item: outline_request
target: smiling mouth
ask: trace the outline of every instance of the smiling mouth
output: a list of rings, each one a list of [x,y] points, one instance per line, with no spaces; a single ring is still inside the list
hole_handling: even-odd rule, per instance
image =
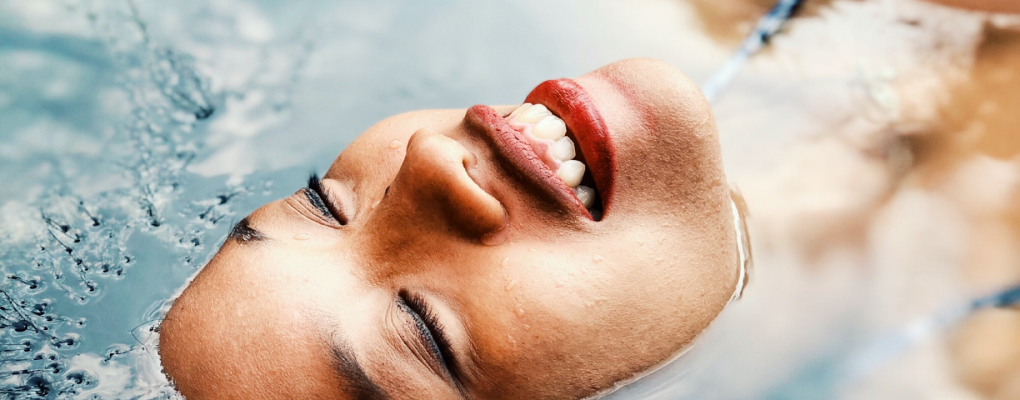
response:
[[[599,195],[594,188],[594,177],[583,161],[583,154],[571,136],[567,136],[568,130],[564,121],[549,111],[547,107],[541,104],[524,103],[504,118],[512,127],[523,135],[536,154],[555,175],[561,181],[570,188],[575,196],[582,204],[594,220],[601,219],[602,209]]]
[[[491,107],[475,106],[468,110],[467,119],[482,129],[500,157],[506,161],[525,179],[541,187],[556,201],[594,221],[599,221],[605,216],[610,206],[615,172],[613,150],[605,123],[588,94],[574,81],[567,79],[544,81],[528,95],[526,102],[506,116],[499,115]]]

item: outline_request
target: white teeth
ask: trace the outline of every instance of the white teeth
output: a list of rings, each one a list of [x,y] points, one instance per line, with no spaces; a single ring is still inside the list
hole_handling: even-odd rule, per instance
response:
[[[594,207],[596,193],[593,188],[580,185],[586,169],[585,164],[573,158],[577,155],[575,144],[572,139],[566,136],[567,128],[563,120],[555,116],[543,104],[536,104],[524,103],[512,111],[506,118],[520,124],[527,124],[531,126],[530,130],[521,130],[530,135],[533,147],[539,145],[534,143],[546,143],[542,146],[548,149],[544,155],[546,162],[559,165],[555,173],[568,187],[573,188],[573,192],[586,208]]]
[[[516,117],[517,122],[535,124],[548,116],[553,115],[543,104],[534,104],[517,114]]]
[[[558,139],[551,147],[551,155],[556,159],[560,161],[565,161],[573,159],[576,155],[574,142],[568,137],[565,136]]]
[[[544,118],[532,128],[532,134],[536,137],[541,139],[556,140],[565,136],[567,130],[564,122],[559,118],[550,114]]]
[[[574,193],[583,204],[585,208],[590,208],[594,205],[595,197],[595,192],[592,188],[582,185],[575,187],[574,189]]]
[[[584,174],[585,166],[582,162],[575,160],[567,160],[560,165],[556,172],[557,177],[560,179],[570,187],[577,187],[580,183]]]
[[[531,108],[532,104],[530,103],[523,103],[523,104],[514,109],[511,113],[507,118],[511,118],[519,114],[523,111]]]

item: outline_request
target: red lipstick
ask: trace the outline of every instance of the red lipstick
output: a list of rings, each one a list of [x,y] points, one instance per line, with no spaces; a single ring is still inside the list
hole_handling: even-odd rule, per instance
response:
[[[579,148],[584,162],[590,170],[595,181],[596,189],[601,198],[603,213],[608,213],[611,205],[616,169],[614,158],[614,148],[610,138],[608,129],[591,96],[577,83],[570,79],[547,80],[537,86],[527,97],[525,102],[535,104],[543,104],[554,114],[563,120],[568,128],[568,132],[572,133]]]
[[[572,136],[580,151],[579,160],[585,163],[599,195],[603,216],[610,208],[616,167],[613,157],[614,151],[607,128],[592,99],[576,82],[568,79],[544,81],[528,95],[526,102],[545,105],[552,113],[564,121],[568,135]],[[467,109],[466,122],[479,130],[495,150],[497,157],[504,161],[521,180],[532,186],[541,188],[549,199],[594,220],[591,214],[574,194],[573,189],[565,184],[535,151],[527,138],[491,107],[479,105]]]
[[[505,118],[490,107],[482,105],[477,105],[468,109],[466,115],[467,123],[483,134],[484,138],[492,145],[497,157],[525,184],[529,186],[539,188],[539,193],[544,193],[547,199],[562,205],[568,209],[581,213],[591,219],[591,215],[573,193],[572,189],[560,180],[539,155],[534,150],[525,135],[514,128]]]

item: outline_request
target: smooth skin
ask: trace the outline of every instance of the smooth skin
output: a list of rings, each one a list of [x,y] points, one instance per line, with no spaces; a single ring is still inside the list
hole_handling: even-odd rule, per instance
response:
[[[303,191],[257,209],[247,220],[266,238],[254,241],[228,240],[176,301],[161,327],[160,350],[164,370],[187,399],[307,399],[388,398],[567,399],[594,395],[665,362],[689,345],[723,309],[733,293],[739,275],[735,236],[714,118],[702,94],[690,80],[665,62],[637,58],[617,62],[575,79],[595,101],[613,140],[617,170],[612,205],[602,221],[593,221],[554,202],[498,161],[491,147],[465,118],[465,110],[418,111],[391,117],[370,128],[340,154],[324,177],[323,186],[348,220],[344,226],[312,207]],[[434,362],[396,299],[401,291],[418,293],[430,305],[451,343],[456,378]],[[348,349],[370,383],[338,368],[336,348]],[[504,241],[486,242],[495,232],[503,235]],[[505,116],[513,106],[494,107]]]

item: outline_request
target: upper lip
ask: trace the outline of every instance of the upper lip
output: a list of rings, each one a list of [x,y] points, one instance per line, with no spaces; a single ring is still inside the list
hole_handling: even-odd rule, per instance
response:
[[[560,79],[542,82],[527,97],[525,102],[545,105],[550,111],[564,121],[580,150],[578,158],[586,164],[595,181],[596,189],[601,199],[603,214],[607,213],[611,202],[615,168],[613,160],[613,150],[606,125],[589,95],[574,80]],[[470,124],[480,128],[487,140],[493,147],[497,156],[518,173],[526,182],[538,187],[554,201],[591,219],[591,215],[574,194],[572,189],[559,179],[534,151],[526,138],[490,106],[475,105],[468,110],[466,117]]]

